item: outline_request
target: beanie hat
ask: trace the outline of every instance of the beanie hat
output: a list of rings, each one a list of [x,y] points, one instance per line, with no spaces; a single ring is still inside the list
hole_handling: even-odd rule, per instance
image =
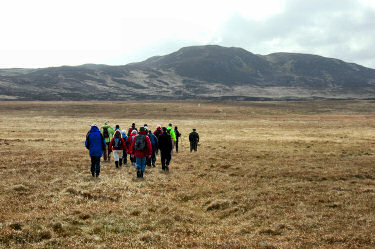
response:
[[[140,131],[145,131],[145,127],[140,127]]]

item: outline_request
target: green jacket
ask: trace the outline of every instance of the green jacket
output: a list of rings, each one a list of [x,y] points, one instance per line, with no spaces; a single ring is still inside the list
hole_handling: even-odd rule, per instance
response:
[[[172,141],[176,141],[176,136],[174,131],[172,127],[170,126],[166,129],[169,130],[172,140]]]
[[[114,134],[115,130],[111,127],[110,126],[105,124],[100,130],[100,131],[104,136],[103,132],[105,127],[106,128],[108,129],[109,137],[104,139],[106,140],[105,141],[108,143],[110,142]]]

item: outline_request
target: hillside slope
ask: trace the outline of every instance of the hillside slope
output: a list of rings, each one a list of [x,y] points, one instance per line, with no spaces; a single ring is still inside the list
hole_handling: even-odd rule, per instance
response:
[[[240,100],[273,99],[277,100],[296,99],[375,99],[375,70],[336,59],[307,54],[285,53],[275,53],[263,56],[254,54],[240,48],[229,48],[212,45],[208,46],[196,46],[183,48],[173,53],[163,56],[156,56],[139,63],[133,63],[123,66],[113,66],[88,64],[75,67],[68,66],[36,69],[0,69],[0,100],[104,100],[153,99],[233,99]]]

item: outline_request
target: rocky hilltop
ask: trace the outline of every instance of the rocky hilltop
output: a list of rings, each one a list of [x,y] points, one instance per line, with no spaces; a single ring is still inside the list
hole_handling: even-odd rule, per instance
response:
[[[275,53],[267,55],[257,55],[240,48],[229,48],[212,45],[183,48],[173,53],[163,56],[152,57],[142,62],[119,66],[98,65],[90,64],[75,67],[69,66],[34,69],[0,69],[0,100],[130,100],[134,99],[141,100],[205,99],[240,100],[279,100],[338,99],[375,99],[375,70],[351,63],[347,63],[341,60],[308,54],[284,53]]]

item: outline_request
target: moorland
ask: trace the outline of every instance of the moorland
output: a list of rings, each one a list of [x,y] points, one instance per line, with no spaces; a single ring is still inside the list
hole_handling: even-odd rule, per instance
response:
[[[185,102],[0,102],[0,248],[375,248],[375,101],[248,102]],[[157,168],[146,168],[145,180],[137,180],[134,168],[128,164],[117,170],[112,162],[101,162],[102,172],[98,180],[90,176],[90,160],[84,144],[85,136],[92,123],[100,125],[107,121],[112,125],[119,124],[121,128],[127,128],[134,122],[139,126],[146,123],[152,128],[172,122],[181,131],[180,152],[173,155],[169,174],[163,173],[157,160]],[[189,152],[188,133],[195,127],[201,138],[197,153]]]

